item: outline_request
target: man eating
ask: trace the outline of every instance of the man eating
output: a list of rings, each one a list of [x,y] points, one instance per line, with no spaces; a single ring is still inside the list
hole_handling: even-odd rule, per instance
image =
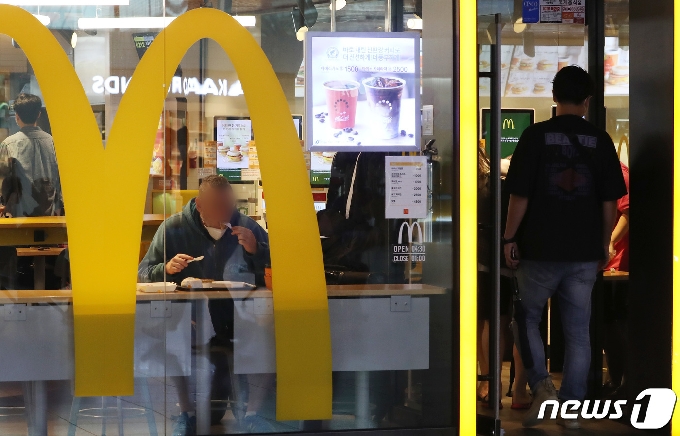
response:
[[[236,211],[235,195],[227,179],[221,176],[211,175],[204,179],[200,186],[198,196],[187,204],[180,213],[175,214],[163,222],[155,234],[148,251],[138,267],[138,278],[140,282],[174,282],[178,284],[188,277],[218,281],[235,281],[264,285],[264,267],[271,261],[267,232],[251,218]],[[233,348],[234,305],[232,299],[210,299],[209,310],[216,336],[211,339],[211,357],[215,364],[213,387],[213,396],[225,394],[221,388],[229,374],[221,350]],[[195,435],[195,407],[189,396],[188,379],[179,376],[175,382],[178,391],[180,414],[176,419],[173,436]],[[272,429],[271,424],[257,413],[265,399],[268,389],[261,389],[250,393],[245,422],[247,430],[268,431]],[[272,386],[273,376],[252,374],[248,376],[249,384],[266,387]],[[215,421],[222,420],[220,415]]]

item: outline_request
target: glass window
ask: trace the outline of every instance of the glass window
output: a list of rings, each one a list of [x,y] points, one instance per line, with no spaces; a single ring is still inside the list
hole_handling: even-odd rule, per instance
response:
[[[424,153],[309,151],[305,141],[305,86],[304,31],[331,31],[329,1],[231,2],[95,2],[66,0],[52,6],[0,6],[0,16],[13,16],[18,28],[0,17],[0,181],[2,185],[0,231],[0,381],[0,434],[226,434],[440,427],[453,427],[453,339],[452,208],[454,195],[452,98],[453,6],[408,0],[393,13],[394,25],[419,35],[421,76],[412,81],[404,98],[432,106],[422,144],[437,138]],[[416,219],[386,219],[389,159],[420,159],[418,194],[427,211]],[[335,28],[339,32],[385,32],[390,1],[336,1]],[[309,364],[295,357],[306,353],[328,367],[327,373],[312,366],[307,375],[290,363]],[[283,112],[298,136],[273,120]],[[241,27],[231,27],[216,11],[231,13]],[[369,96],[363,88],[356,103],[367,109]],[[260,49],[273,72],[257,58]],[[318,215],[311,215],[308,192]],[[400,129],[402,138],[417,133]],[[416,121],[420,108],[411,105]]]

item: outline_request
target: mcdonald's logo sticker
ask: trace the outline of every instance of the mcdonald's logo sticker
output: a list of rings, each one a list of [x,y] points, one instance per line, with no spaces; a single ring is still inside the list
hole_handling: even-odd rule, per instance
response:
[[[425,261],[425,246],[423,243],[423,233],[419,222],[416,221],[411,224],[407,222],[402,222],[398,235],[397,244],[392,246],[393,257],[392,261],[396,263],[403,262],[408,262]],[[404,230],[406,230],[407,240],[404,239]],[[417,234],[417,241],[414,240]]]
[[[512,119],[505,119],[503,120],[502,129],[506,129],[509,128],[513,130],[515,129],[514,120]]]
[[[268,223],[276,291],[273,295],[277,370],[277,419],[282,420],[330,419],[332,415],[332,368],[329,313],[320,241],[306,165],[285,95],[265,54],[250,33],[228,14],[211,8],[194,9],[173,20],[155,39],[141,58],[122,97],[105,147],[83,87],[62,47],[49,30],[27,11],[12,5],[0,5],[0,32],[16,40],[31,63],[48,109],[59,165],[65,204],[71,267],[74,326],[75,395],[80,396],[121,396],[134,394],[134,330],[137,266],[148,177],[148,168],[158,124],[176,67],[191,46],[203,38],[213,39],[227,53],[239,76],[258,141],[258,151],[263,184],[267,193]],[[305,266],[305,280],[299,281],[300,264]],[[289,247],[298,247],[292,257]]]

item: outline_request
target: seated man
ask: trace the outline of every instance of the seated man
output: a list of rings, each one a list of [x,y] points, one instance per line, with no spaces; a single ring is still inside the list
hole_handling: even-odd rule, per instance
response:
[[[179,284],[186,278],[191,277],[221,281],[240,281],[260,285],[264,284],[264,266],[270,262],[270,255],[267,232],[252,219],[239,213],[235,208],[235,196],[231,186],[225,177],[212,175],[202,180],[198,196],[187,204],[182,212],[169,217],[158,229],[149,248],[138,269],[139,282],[174,282]],[[233,337],[233,300],[211,300],[208,306],[216,335],[210,344],[230,348]],[[194,407],[189,398],[187,379],[181,377],[177,384],[181,413],[175,427],[175,435],[195,434],[195,420]],[[250,397],[246,421],[249,427],[253,427],[252,422],[262,420],[256,414],[262,402]],[[221,377],[227,369],[222,363],[216,368],[215,379]],[[249,384],[261,385],[262,379],[257,381],[249,380]],[[202,260],[190,261],[204,255]],[[269,382],[272,376],[266,376]]]

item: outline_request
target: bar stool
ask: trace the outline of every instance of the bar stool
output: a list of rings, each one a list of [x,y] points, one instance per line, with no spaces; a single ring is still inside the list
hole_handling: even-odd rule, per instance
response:
[[[142,399],[143,407],[139,408],[122,407],[122,401],[121,397],[116,397],[116,412],[119,436],[124,436],[124,415],[125,411],[133,411],[141,412],[146,416],[149,430],[150,436],[158,436],[151,398],[146,378],[136,379]],[[78,415],[102,419],[102,436],[106,436],[107,414],[107,410],[114,407],[107,407],[106,404],[107,397],[101,397],[101,408],[91,408],[81,409],[82,398],[74,396],[69,419],[70,424],[68,432],[68,436],[75,436],[77,425]],[[101,411],[100,415],[95,414],[97,410]]]

